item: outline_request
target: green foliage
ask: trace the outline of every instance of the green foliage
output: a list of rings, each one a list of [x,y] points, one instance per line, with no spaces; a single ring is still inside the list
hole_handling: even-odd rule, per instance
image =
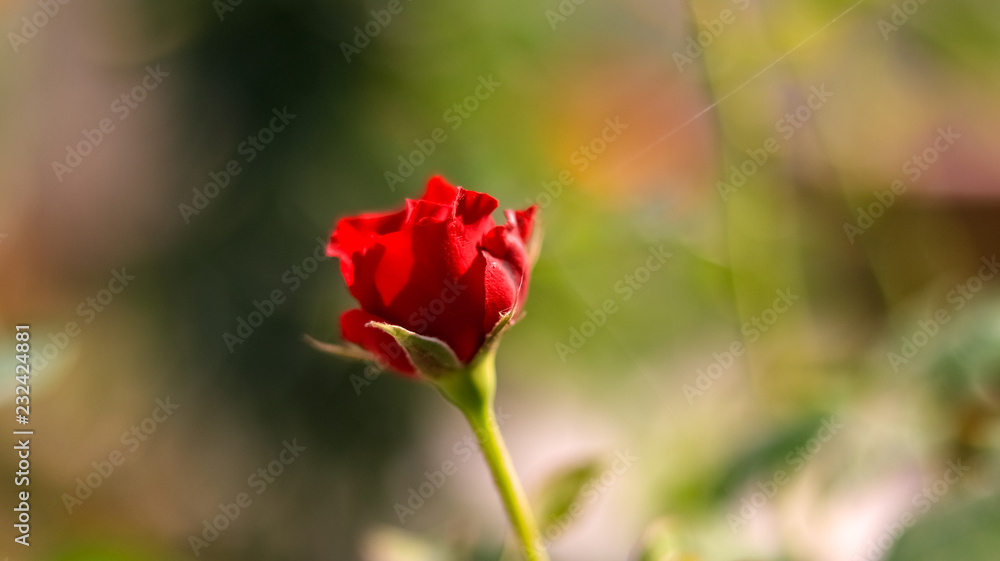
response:
[[[885,561],[940,561],[946,559],[966,561],[996,561],[1000,548],[1000,495],[929,513],[905,533],[887,557]]]
[[[543,536],[552,533],[563,534],[579,517],[573,506],[579,503],[583,487],[601,472],[603,465],[598,459],[594,458],[581,461],[560,471],[552,476],[548,480],[538,491],[532,500],[536,513],[536,517]]]

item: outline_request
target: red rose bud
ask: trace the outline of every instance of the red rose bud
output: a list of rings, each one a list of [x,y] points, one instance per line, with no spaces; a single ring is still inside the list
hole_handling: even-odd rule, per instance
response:
[[[394,370],[406,374],[421,372],[431,376],[469,364],[483,348],[494,346],[496,337],[523,305],[527,290],[531,256],[527,248],[532,232],[536,206],[520,211],[506,211],[507,223],[498,227],[490,215],[499,204],[492,196],[452,186],[439,176],[431,177],[420,200],[407,200],[405,208],[397,212],[364,214],[339,220],[326,252],[340,259],[341,271],[352,295],[359,301],[360,308],[347,311],[339,318],[344,339],[366,350]]]

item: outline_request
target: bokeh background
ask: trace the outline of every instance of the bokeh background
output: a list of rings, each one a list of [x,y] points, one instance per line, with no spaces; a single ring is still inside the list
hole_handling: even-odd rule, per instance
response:
[[[4,447],[0,556],[21,560],[306,560],[423,561],[512,559],[501,508],[460,416],[429,388],[315,351],[302,338],[338,341],[337,315],[353,305],[334,261],[314,258],[338,216],[397,207],[433,174],[498,197],[503,209],[539,204],[547,236],[532,279],[526,318],[509,333],[499,354],[502,427],[522,477],[546,516],[552,559],[578,561],[995,560],[1000,547],[1000,297],[994,262],[1000,243],[1000,7],[988,0],[787,0],[463,2],[452,1],[0,0],[0,312],[3,419],[14,431],[14,325],[31,325],[31,548],[14,544],[13,435]],[[206,530],[242,492],[253,501],[216,533]],[[258,308],[270,312],[241,342],[226,339]],[[284,465],[286,443],[306,448]]]

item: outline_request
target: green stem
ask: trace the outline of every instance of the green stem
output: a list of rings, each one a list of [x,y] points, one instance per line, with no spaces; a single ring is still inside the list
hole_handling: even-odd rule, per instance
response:
[[[469,366],[466,370],[436,381],[436,385],[443,395],[463,412],[477,438],[510,521],[518,538],[527,561],[549,561],[537,523],[525,493],[516,474],[512,461],[496,421],[493,405],[495,389],[495,367],[493,353],[489,353]]]
[[[548,561],[539,530],[525,493],[518,478],[491,408],[483,415],[466,415],[481,445],[482,450],[512,525],[521,543],[527,561]]]

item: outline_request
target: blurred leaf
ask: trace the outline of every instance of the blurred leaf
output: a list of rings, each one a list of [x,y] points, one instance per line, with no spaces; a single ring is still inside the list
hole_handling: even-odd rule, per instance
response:
[[[787,454],[804,443],[816,433],[822,424],[824,416],[811,416],[798,420],[789,426],[779,429],[757,444],[736,456],[729,462],[729,466],[718,480],[712,494],[714,499],[721,499],[729,495],[751,478],[762,472],[768,471],[785,462]]]
[[[971,396],[984,399],[994,404],[998,402],[1000,387],[1000,318],[1000,306],[995,302],[981,305],[977,313],[951,329],[951,344],[941,347],[938,355],[933,358],[930,375],[938,390],[942,391],[946,397],[963,400]]]
[[[789,425],[775,429],[743,450],[735,450],[729,458],[710,467],[704,466],[687,479],[670,487],[661,504],[668,506],[671,512],[689,514],[702,512],[727,498],[748,481],[763,473],[772,471],[786,462],[786,456],[813,436],[822,424],[824,416],[812,415],[797,420]]]
[[[943,559],[952,559],[964,561],[996,561],[1000,548],[1000,495],[987,499],[965,504],[952,509],[935,511],[919,521],[904,534],[887,557],[885,561],[939,561]]]
[[[595,458],[591,458],[559,472],[551,477],[537,492],[533,502],[543,537],[550,535],[550,531],[555,532],[561,535],[578,518],[578,513],[573,513],[573,507],[579,500],[583,487],[601,472],[602,464]]]

